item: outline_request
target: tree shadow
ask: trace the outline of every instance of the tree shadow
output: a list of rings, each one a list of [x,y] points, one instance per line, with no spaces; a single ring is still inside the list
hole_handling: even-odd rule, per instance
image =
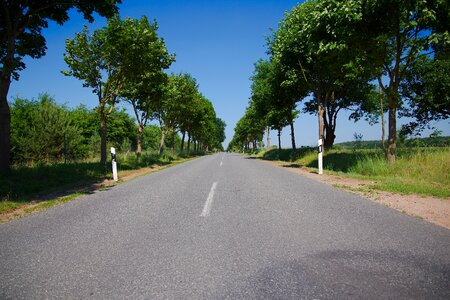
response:
[[[301,147],[303,148],[293,149],[272,149],[267,151],[263,154],[262,159],[267,160],[273,161],[275,160],[282,161],[293,162],[302,157],[303,157],[308,154],[315,150],[315,148],[309,147]]]
[[[353,153],[330,153],[325,156],[323,160],[323,165],[324,169],[330,170],[338,172],[347,172],[358,163],[359,156]],[[318,164],[318,159],[315,159],[305,166],[317,168]]]
[[[50,198],[65,196],[81,190],[86,193],[90,193],[97,188],[96,186],[105,180],[108,175],[108,171],[105,166],[98,163],[88,162],[81,163],[58,164],[46,165],[39,165],[31,167],[21,167],[15,168],[7,175],[0,176],[0,201],[6,200],[20,202],[25,202],[44,200]]]
[[[438,298],[447,299],[450,295],[448,284],[450,277],[448,265],[442,264],[442,260],[431,257],[420,256],[410,252],[401,252],[393,250],[369,251],[346,250],[331,250],[315,253],[304,258],[291,260],[276,260],[264,265],[258,270],[241,281],[239,286],[231,283],[217,298],[241,299],[244,294],[246,298],[259,299],[382,299],[393,298],[408,299],[412,298],[425,299]]]

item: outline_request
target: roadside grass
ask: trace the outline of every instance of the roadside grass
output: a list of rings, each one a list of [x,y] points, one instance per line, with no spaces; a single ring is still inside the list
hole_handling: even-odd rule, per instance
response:
[[[65,163],[43,164],[28,166],[14,166],[10,174],[0,176],[0,214],[4,214],[21,208],[27,206],[31,206],[29,209],[34,211],[69,201],[87,192],[78,190],[87,188],[95,184],[100,184],[106,179],[112,179],[111,166],[111,160],[104,166],[91,160],[82,162],[63,164]],[[144,152],[139,159],[134,153],[118,153],[116,158],[118,167],[119,179],[123,176],[131,173],[142,168],[157,166],[169,166],[183,162],[189,158],[205,154],[201,152],[188,152],[180,153],[173,151],[165,151],[161,156],[156,152]]]
[[[405,194],[417,194],[442,198],[450,198],[450,147],[399,148],[396,163],[388,164],[385,159],[383,149],[351,149],[340,147],[325,152],[324,159],[324,170],[356,178],[370,180],[377,182],[371,188]],[[258,156],[266,160],[279,160],[293,163],[290,167],[306,167],[317,170],[317,153],[315,148],[304,147],[296,150],[288,149],[281,150],[273,149],[261,152]]]

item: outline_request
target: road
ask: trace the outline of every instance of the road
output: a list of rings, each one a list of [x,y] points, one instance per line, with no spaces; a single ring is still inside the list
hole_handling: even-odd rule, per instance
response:
[[[68,299],[385,299],[450,299],[450,231],[346,192],[322,184],[280,168],[235,154],[219,153],[190,161],[41,212],[0,226],[0,299],[27,299],[61,298]]]

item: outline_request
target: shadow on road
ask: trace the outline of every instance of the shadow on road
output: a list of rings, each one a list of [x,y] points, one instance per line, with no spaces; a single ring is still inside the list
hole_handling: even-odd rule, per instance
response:
[[[370,251],[338,250],[334,251],[325,251],[299,260],[276,262],[261,269],[257,274],[247,279],[244,286],[240,289],[234,290],[230,289],[227,294],[219,297],[234,299],[240,298],[267,299],[404,299],[450,299],[450,266],[441,264],[428,257],[417,256],[413,254],[387,250],[382,252]]]

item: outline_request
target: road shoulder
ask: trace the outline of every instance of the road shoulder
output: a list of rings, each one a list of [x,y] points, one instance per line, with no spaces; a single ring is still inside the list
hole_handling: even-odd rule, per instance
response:
[[[260,160],[272,165],[284,168],[292,172],[337,188],[349,191],[369,200],[374,201],[412,216],[417,217],[450,230],[450,202],[449,200],[432,197],[413,194],[406,195],[373,189],[373,185],[377,182],[346,177],[327,173],[319,175],[314,171],[307,168],[298,167],[294,167],[290,164],[282,161],[274,161]]]
[[[67,190],[54,192],[40,196],[33,200],[27,202],[15,209],[6,212],[0,213],[0,224],[8,222],[37,212],[42,211],[61,204],[75,200],[96,192],[111,188],[119,184],[124,183],[142,176],[148,175],[155,172],[201,157],[201,156],[179,159],[165,165],[154,165],[134,170],[119,171],[119,181],[116,182],[110,178],[105,179],[101,182],[92,184],[78,186],[78,187]]]

